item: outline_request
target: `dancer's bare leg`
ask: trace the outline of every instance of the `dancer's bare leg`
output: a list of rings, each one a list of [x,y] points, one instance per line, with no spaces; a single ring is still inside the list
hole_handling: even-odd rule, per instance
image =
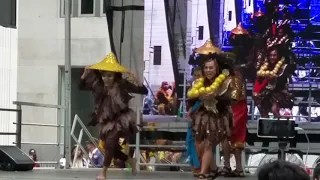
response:
[[[137,161],[136,158],[133,158],[129,157],[128,159],[128,163],[129,163],[132,169],[132,174],[135,175],[137,174],[137,170],[136,165]]]
[[[196,149],[198,156],[200,164],[200,168],[199,169],[195,169],[193,172],[195,176],[198,176],[199,172],[200,174],[201,168],[201,164],[204,151],[204,142],[197,141],[195,143],[196,145]]]
[[[111,143],[107,144],[105,140],[104,143],[104,159],[103,163],[104,167],[102,168],[100,172],[97,176],[96,179],[99,180],[105,180],[107,177],[107,171],[110,166],[111,163],[113,158],[114,158],[115,150],[115,144],[119,143],[118,142],[118,139],[114,140],[109,138],[110,142],[114,142],[114,144]]]
[[[204,153],[204,142],[196,142],[196,150],[200,160],[201,161],[203,153]]]
[[[104,166],[96,178],[96,180],[105,180],[107,176],[107,169],[109,168]]]
[[[201,166],[201,170],[200,174],[203,175],[204,175],[208,174],[209,170],[210,167],[212,162],[213,156],[212,147],[213,149],[213,144],[209,143],[211,142],[205,141],[204,144],[204,152],[202,158]],[[217,165],[212,165],[215,166]]]
[[[224,166],[220,171],[219,169],[219,175],[221,176],[230,177],[232,172],[230,162],[231,147],[229,142],[228,139],[225,139],[221,142],[223,150]]]
[[[224,163],[224,167],[229,168],[230,168],[230,157],[231,149],[229,141],[226,139],[222,142],[223,151]]]
[[[280,109],[277,103],[274,103],[272,106],[272,111],[273,115],[277,118],[281,118],[280,112],[279,111]]]
[[[236,170],[239,172],[243,171],[242,166],[242,161],[241,156],[242,150],[240,149],[235,149],[234,152],[234,154],[236,162]]]

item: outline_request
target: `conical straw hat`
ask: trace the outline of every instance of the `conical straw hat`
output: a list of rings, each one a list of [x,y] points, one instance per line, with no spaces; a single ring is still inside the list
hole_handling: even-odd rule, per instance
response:
[[[114,54],[113,53],[109,53],[101,62],[93,65],[89,67],[89,69],[93,69],[103,71],[118,72],[122,73],[129,72],[126,68],[119,64]]]
[[[195,52],[196,52],[203,55],[208,55],[210,53],[215,54],[213,53],[218,53],[218,54],[222,52],[222,50],[212,44],[211,40],[209,40],[211,39],[207,40],[205,44],[195,50]]]
[[[239,23],[237,27],[233,29],[232,29],[231,33],[237,35],[249,35],[249,32],[243,27],[241,23]]]

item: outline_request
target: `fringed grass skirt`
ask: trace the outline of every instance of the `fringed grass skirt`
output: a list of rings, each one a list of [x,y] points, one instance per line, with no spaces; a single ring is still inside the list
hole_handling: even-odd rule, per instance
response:
[[[225,139],[230,137],[232,133],[233,121],[233,117],[231,108],[229,108],[225,112],[216,114],[210,111],[208,111],[204,108],[201,108],[195,112],[194,113],[192,117],[193,123],[192,127],[196,141],[202,141],[206,140],[213,144],[215,144],[219,143]]]
[[[136,123],[136,114],[132,109],[128,109],[124,111],[117,117],[115,119],[106,121],[106,123],[100,123],[100,139],[107,143],[108,143],[108,139],[113,140],[117,140],[117,142],[120,137],[127,139],[125,140],[129,141],[130,137],[134,135],[138,132],[138,129]]]

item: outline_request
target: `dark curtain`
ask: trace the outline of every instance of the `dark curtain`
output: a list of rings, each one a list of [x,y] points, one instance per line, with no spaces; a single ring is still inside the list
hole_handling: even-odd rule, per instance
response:
[[[241,17],[242,11],[242,2],[243,4],[242,0],[234,0],[235,4],[235,8],[236,22],[238,24],[242,21]]]
[[[209,28],[210,37],[213,43],[217,45],[218,45],[220,36],[220,26],[223,26],[219,24],[220,20],[220,0],[207,0],[207,12]]]
[[[7,27],[16,28],[16,8],[17,10],[16,4],[16,0],[0,0],[0,26]]]
[[[186,38],[187,16],[187,2],[178,0],[164,0],[166,20],[167,26],[169,43],[171,54],[172,63],[174,76],[176,85],[177,95],[178,99],[183,97],[183,87],[178,85],[184,84],[183,83],[184,78],[183,74],[182,69],[179,69],[179,62],[182,62],[186,60]],[[178,100],[178,108],[180,102]]]
[[[132,22],[137,21],[142,22],[139,18],[134,20],[130,17],[134,17],[132,15],[138,11],[143,12],[144,8],[143,2],[135,3],[133,1],[119,0],[104,0],[104,5],[108,26],[110,41],[111,50],[115,54],[118,59],[120,63],[124,63],[121,61],[123,57],[124,59],[124,54],[128,53],[128,48],[126,43],[130,43],[136,40],[125,39],[125,33],[128,33],[129,31],[133,32],[132,27]],[[143,29],[142,32],[143,34]]]

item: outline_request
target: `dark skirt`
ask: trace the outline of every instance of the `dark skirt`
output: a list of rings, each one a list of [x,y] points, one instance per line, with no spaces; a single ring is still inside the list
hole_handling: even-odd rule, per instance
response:
[[[261,111],[266,112],[271,112],[273,104],[277,104],[279,108],[287,108],[292,109],[292,108],[294,104],[294,96],[286,90],[281,91],[273,92],[270,90],[265,90],[259,95],[254,97],[255,104],[258,106]]]
[[[229,107],[226,111],[216,114],[210,111],[208,111],[203,107],[200,108],[200,109],[195,112],[192,116],[192,127],[196,142],[197,141],[202,141],[206,140],[213,144],[215,144],[219,143],[225,139],[229,139],[232,133],[233,121],[233,117],[231,108]]]

